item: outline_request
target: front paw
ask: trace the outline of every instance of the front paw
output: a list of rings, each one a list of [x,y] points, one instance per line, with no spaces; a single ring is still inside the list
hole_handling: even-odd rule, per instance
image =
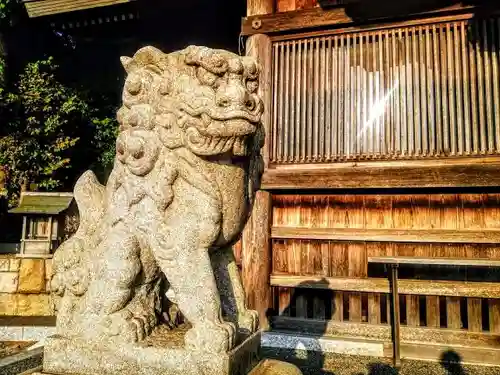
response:
[[[64,275],[65,284],[67,289],[76,296],[82,296],[87,291],[89,282],[89,275],[87,269],[77,268],[66,272]]]
[[[156,318],[154,314],[135,314],[126,308],[110,315],[105,318],[102,325],[105,327],[105,331],[108,336],[121,342],[132,343],[143,341],[146,337],[150,335],[157,323]]]
[[[234,325],[231,323],[226,322],[220,323],[207,322],[206,324],[198,324],[187,332],[185,336],[185,343],[186,349],[214,353],[226,353],[234,347],[236,332]]]
[[[63,296],[64,294],[65,288],[65,284],[63,275],[59,273],[52,275],[52,277],[50,283],[50,291],[56,295],[59,296]]]
[[[238,325],[240,330],[246,333],[251,334],[257,331],[259,324],[259,316],[257,311],[251,310],[245,310],[240,312],[238,318]]]

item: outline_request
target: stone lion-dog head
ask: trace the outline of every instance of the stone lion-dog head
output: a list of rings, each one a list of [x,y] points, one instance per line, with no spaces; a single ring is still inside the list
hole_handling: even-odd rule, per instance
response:
[[[236,157],[248,157],[253,149],[261,149],[264,139],[260,121],[263,110],[263,104],[257,94],[259,69],[253,58],[239,56],[230,52],[195,46],[191,46],[181,51],[167,55],[153,47],[146,47],[140,50],[131,58],[123,57],[122,62],[128,74],[123,93],[123,105],[118,114],[121,134],[117,141],[117,153],[120,160],[128,160],[134,164],[132,160],[147,157],[154,159],[153,155],[148,155],[143,145],[148,141],[141,138],[141,130],[154,130],[162,144],[169,149],[186,148],[197,156],[204,157],[226,154]],[[132,133],[137,133],[138,137],[131,137]],[[139,174],[144,171],[136,168]]]

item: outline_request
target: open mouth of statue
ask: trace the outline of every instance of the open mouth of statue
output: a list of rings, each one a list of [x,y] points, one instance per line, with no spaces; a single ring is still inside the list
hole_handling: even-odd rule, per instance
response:
[[[189,127],[186,132],[186,142],[191,150],[196,154],[206,156],[222,154],[229,152],[236,156],[243,156],[248,155],[249,148],[248,145],[248,135],[238,136],[231,136],[227,137],[221,136],[213,136],[206,134],[201,134],[195,127]]]

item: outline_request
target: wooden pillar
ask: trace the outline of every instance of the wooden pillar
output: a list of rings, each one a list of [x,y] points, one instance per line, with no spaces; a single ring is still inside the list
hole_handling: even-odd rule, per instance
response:
[[[269,153],[271,137],[271,123],[272,119],[271,114],[272,92],[272,43],[269,37],[263,34],[257,34],[249,37],[246,44],[246,55],[254,57],[258,61],[261,70],[259,80],[259,93],[264,102],[264,112],[262,118],[262,123],[264,128],[266,141],[262,151],[265,167],[267,170],[269,162]]]
[[[50,254],[52,250],[52,237],[53,227],[52,229],[53,221],[53,217],[51,216],[49,216],[48,225],[49,225],[48,232],[48,253]]]
[[[271,193],[264,191],[257,191],[252,214],[245,228],[242,238],[242,278],[246,294],[246,300],[248,308],[259,311],[260,327],[264,329],[268,328],[267,311],[272,305],[271,289],[270,285],[271,265],[272,260],[271,251],[270,235],[271,215],[272,206],[271,201]]]
[[[276,0],[248,0],[247,3],[247,16],[251,16],[260,15],[270,14],[274,13],[274,4]]]
[[[22,234],[21,235],[21,243],[20,254],[25,254],[25,244],[27,228],[27,216],[23,214]]]
[[[267,311],[272,305],[272,300],[270,283],[271,267],[271,254],[270,231],[272,206],[270,192],[257,191],[252,214],[244,230],[242,238],[242,276],[247,298],[247,303],[250,308],[259,311],[260,325],[263,329],[268,328]],[[268,35],[258,34],[249,37],[246,46],[246,55],[256,58],[260,66],[259,93],[264,102],[264,111],[262,119],[266,140],[262,152],[266,171],[269,163],[269,147],[271,123],[271,113],[272,51],[272,44]],[[249,0],[249,15],[273,13],[274,0]]]

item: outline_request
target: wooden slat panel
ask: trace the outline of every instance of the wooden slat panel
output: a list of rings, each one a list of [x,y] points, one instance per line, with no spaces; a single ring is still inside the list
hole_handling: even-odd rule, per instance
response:
[[[460,299],[457,297],[446,297],[447,317],[447,327],[453,329],[458,329],[462,328],[462,325],[460,311]]]
[[[440,325],[439,297],[437,296],[426,296],[426,323],[427,327],[439,327]]]
[[[334,297],[332,300],[332,320],[337,321],[343,321],[343,292],[337,291],[334,292]]]
[[[314,296],[313,297],[313,317],[314,319],[323,320],[326,318],[326,315],[325,300],[316,295]]]
[[[319,335],[330,336],[362,337],[367,340],[372,340],[391,341],[391,329],[389,325],[376,325],[365,323],[359,323],[328,321],[325,325],[325,321],[309,319],[301,319],[285,317],[273,317],[273,328],[279,330]],[[401,326],[400,333],[402,342],[419,342],[428,343],[431,338],[433,343],[438,344],[455,345],[477,347],[488,347],[498,348],[498,342],[500,338],[498,334],[472,332],[461,330],[442,329],[423,327],[415,327]]]
[[[278,288],[278,311],[279,315],[289,315],[290,313],[290,307],[292,299],[292,295],[291,290],[290,288],[280,288],[282,287]]]
[[[372,293],[368,295],[368,322],[371,324],[380,324],[381,320],[381,313],[380,302],[381,304],[380,294],[376,293]]]
[[[469,298],[467,301],[467,309],[468,329],[469,331],[478,332],[482,331],[482,320],[481,303],[481,299]]]
[[[489,320],[490,332],[495,333],[500,333],[500,300],[498,299],[490,299],[488,304],[489,308]]]
[[[419,296],[415,295],[407,295],[406,298],[406,309],[407,325],[410,326],[419,326],[420,324]]]
[[[294,0],[276,0],[276,8],[277,12],[287,12],[291,11],[296,10],[296,1]]]
[[[499,101],[485,100],[484,94],[491,93],[492,70],[487,46],[480,48],[476,45],[477,70],[478,78],[474,84],[479,97],[478,111],[467,111],[462,104],[461,83],[456,85],[457,77],[463,73],[459,66],[459,52],[474,42],[461,37],[469,28],[466,20],[439,24],[431,29],[427,26],[400,27],[396,35],[389,30],[343,34],[346,41],[346,60],[339,67],[346,80],[340,88],[348,99],[340,109],[347,116],[343,121],[330,118],[325,122],[328,107],[324,90],[319,88],[327,79],[324,56],[334,52],[330,49],[336,48],[333,36],[318,36],[304,39],[310,46],[309,65],[314,68],[311,72],[313,84],[305,87],[309,110],[305,125],[310,145],[305,150],[305,154],[291,154],[288,149],[297,146],[290,123],[301,103],[294,102],[294,94],[297,88],[293,82],[295,62],[299,57],[294,41],[278,42],[284,52],[279,55],[281,69],[274,73],[286,77],[272,89],[279,92],[284,101],[281,107],[278,102],[279,115],[275,117],[278,141],[283,147],[276,151],[277,157],[271,160],[271,164],[300,164],[310,162],[343,162],[351,160],[382,159],[423,159],[438,157],[468,157],[475,154],[500,154],[495,137],[497,133],[492,115],[500,109],[493,106]],[[397,72],[398,80],[387,83],[383,95],[392,95],[395,106],[386,106],[379,110],[374,104],[374,88],[380,85],[381,78],[385,75],[383,63],[378,66],[376,57],[383,52],[383,45],[394,42],[401,47],[401,60],[391,67]],[[437,138],[433,149],[424,150],[422,146],[422,133],[427,137],[428,117],[426,106],[421,106],[421,81],[430,80],[430,89],[434,89],[440,98],[433,117],[429,117],[431,128],[437,130]],[[379,124],[384,111],[388,113],[387,122],[394,108],[401,117],[391,124],[399,134],[397,146],[382,153],[378,144],[381,137]],[[324,134],[328,132],[326,126],[335,127],[345,134],[343,148],[327,154],[324,145]],[[469,120],[473,114],[479,114],[480,144],[476,142],[471,151],[464,151],[463,138],[472,132],[475,122]],[[423,48],[423,38],[435,40],[434,59],[421,60],[418,50]],[[477,20],[482,39],[498,31],[495,22]],[[477,71],[471,68],[468,75],[474,75]],[[394,86],[398,86],[398,93],[394,94]],[[402,218],[412,218],[403,212]],[[487,144],[486,133],[489,137]]]
[[[484,206],[485,204],[484,213],[484,222],[486,228],[500,228],[500,194],[487,194],[484,200]]]
[[[34,1],[28,1],[24,2],[28,14],[31,18],[76,11],[99,7],[114,5],[122,3],[127,3],[134,0],[36,0]]]
[[[334,243],[330,243],[330,254],[331,268],[331,272],[329,276],[337,277],[348,276],[348,244],[343,243],[332,242]]]
[[[348,245],[348,250],[349,270],[348,275],[351,277],[366,277],[366,250],[364,244],[356,244],[352,243]],[[357,293],[351,292],[349,295],[349,320],[353,322],[360,322],[362,313],[362,306],[361,293]]]
[[[254,16],[259,15],[270,14],[274,13],[274,10],[275,0],[247,0],[247,16]]]
[[[323,240],[350,241],[400,242],[437,243],[500,243],[500,230],[482,230],[478,231],[464,230],[459,231],[442,229],[424,230],[382,229],[329,228],[284,227],[273,227],[271,234],[272,238],[277,239],[300,239]]]
[[[296,316],[299,318],[307,318],[307,299],[304,293],[298,292],[297,293],[295,301]]]
[[[500,283],[478,282],[440,281],[412,280],[401,279],[397,281],[400,294],[439,296],[487,298],[500,298]],[[375,293],[389,293],[389,284],[388,280],[380,278],[350,279],[352,278],[329,278],[308,276],[272,275],[270,281],[272,286],[279,286],[292,288],[296,287],[316,289],[328,289],[338,291],[345,291]]]

